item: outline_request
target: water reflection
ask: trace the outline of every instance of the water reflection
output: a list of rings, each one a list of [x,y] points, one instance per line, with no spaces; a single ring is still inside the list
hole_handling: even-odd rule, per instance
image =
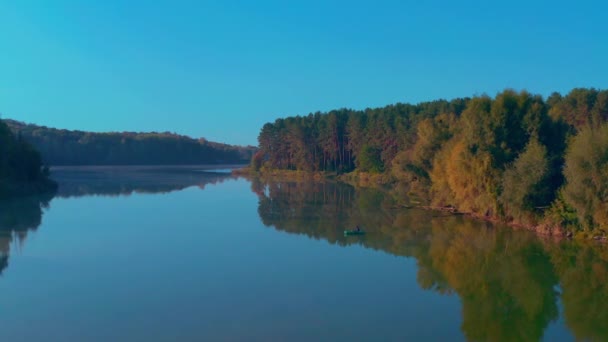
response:
[[[53,194],[25,197],[8,200],[0,200],[0,276],[8,265],[11,247],[15,244],[22,245],[30,232],[35,231],[41,224],[43,209],[48,207]]]
[[[11,247],[16,245],[23,246],[28,235],[39,227],[42,221],[43,210],[48,208],[53,197],[66,198],[88,196],[126,196],[136,193],[148,194],[165,193],[182,190],[195,185],[203,190],[207,185],[220,183],[228,179],[235,178],[229,173],[203,169],[182,167],[178,168],[148,167],[139,168],[135,167],[87,167],[85,168],[64,168],[53,170],[52,177],[59,185],[58,193],[34,196],[0,200],[0,275],[8,266]]]
[[[549,324],[559,318],[558,304],[561,300],[565,323],[576,339],[608,340],[608,259],[608,247],[601,245],[576,243],[569,241],[548,241],[526,231],[514,231],[508,227],[502,227],[457,216],[446,216],[428,211],[396,209],[396,204],[390,197],[379,191],[368,189],[357,190],[347,185],[333,183],[281,182],[268,182],[257,179],[252,181],[252,189],[259,197],[258,212],[264,224],[279,230],[325,240],[338,245],[359,244],[396,255],[416,258],[418,266],[418,283],[422,288],[448,295],[458,295],[462,304],[462,332],[468,340],[479,341],[493,340],[534,341],[542,339]],[[369,232],[363,237],[344,237],[342,231],[358,224]]]
[[[165,193],[182,190],[189,187],[196,186],[203,190],[207,184],[216,184],[235,177],[227,172],[218,172],[212,169],[208,170],[198,168],[178,167],[88,167],[84,168],[63,168],[53,170],[52,176],[59,184],[58,196],[63,198],[98,195],[103,196],[126,196],[136,193],[150,194]]]
[[[448,296],[458,296],[462,306],[461,331],[468,340],[480,341],[491,340],[541,340],[552,323],[563,321],[575,339],[608,341],[608,247],[567,241],[549,241],[528,233],[456,216],[420,210],[402,210],[390,195],[371,189],[356,189],[347,185],[328,182],[271,182],[253,179],[250,186],[258,197],[258,214],[265,225],[274,229],[327,241],[338,246],[358,245],[399,256],[415,258],[417,265],[417,281],[421,288]],[[227,173],[213,173],[182,169],[165,170],[148,168],[144,170],[127,170],[105,169],[55,171],[53,175],[60,185],[58,196],[69,198],[94,195],[115,196],[137,193],[164,193],[194,186],[201,188],[233,178]],[[0,202],[0,274],[7,268],[12,247],[23,243],[28,235],[40,226],[44,210],[49,206],[51,196],[25,198]],[[343,231],[358,225],[369,233],[364,236],[344,236]]]

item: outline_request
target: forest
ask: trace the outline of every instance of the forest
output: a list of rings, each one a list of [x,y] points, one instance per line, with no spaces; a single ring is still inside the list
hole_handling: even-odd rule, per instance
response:
[[[52,191],[56,188],[56,184],[48,178],[49,173],[48,168],[44,166],[40,155],[32,145],[23,140],[21,136],[15,136],[4,122],[0,120],[0,199],[14,195],[22,195],[41,192]]]
[[[145,133],[123,132],[99,133],[58,129],[19,122],[12,120],[4,120],[14,133],[37,148],[45,163],[53,166],[66,165],[170,165],[248,163],[257,149],[252,146],[242,147],[212,142],[205,139],[195,139],[185,136],[167,132],[159,133]]]
[[[547,98],[524,91],[505,90],[492,97],[486,95],[421,103],[416,105],[399,103],[380,108],[360,110],[343,109],[278,119],[263,126],[258,138],[259,150],[251,160],[254,171],[291,170],[333,173],[350,180],[371,179],[385,186],[406,205],[421,205],[452,210],[476,216],[530,227],[547,234],[595,237],[605,236],[608,229],[608,91],[578,87],[565,95],[554,93]]]

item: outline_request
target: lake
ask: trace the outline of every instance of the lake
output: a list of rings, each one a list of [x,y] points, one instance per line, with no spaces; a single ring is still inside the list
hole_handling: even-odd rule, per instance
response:
[[[387,193],[330,182],[318,183],[235,178],[224,169],[150,167],[146,168],[63,168],[52,171],[61,188],[56,195],[0,202],[0,340],[16,341],[163,341],[188,340],[391,341],[414,340],[533,341],[608,340],[608,247],[601,245],[552,240],[512,228],[436,212],[400,208]],[[359,225],[367,232],[364,236],[344,236],[343,231]]]

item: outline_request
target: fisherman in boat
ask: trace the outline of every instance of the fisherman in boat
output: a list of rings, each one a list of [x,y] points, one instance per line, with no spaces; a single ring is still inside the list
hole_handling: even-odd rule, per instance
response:
[[[356,225],[355,231],[358,232],[362,231],[361,230],[359,226],[360,225]]]

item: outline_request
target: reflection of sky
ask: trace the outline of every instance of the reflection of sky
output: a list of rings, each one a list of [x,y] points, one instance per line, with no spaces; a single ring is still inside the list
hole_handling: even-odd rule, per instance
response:
[[[462,318],[465,312],[477,314],[476,308],[488,308],[491,321],[480,320],[497,328],[544,329],[545,341],[570,340],[572,335],[564,322],[562,302],[558,301],[560,318],[544,327],[519,316],[503,317],[500,310],[529,307],[516,301],[528,299],[528,291],[545,290],[536,283],[548,274],[527,274],[536,270],[543,258],[526,258],[527,249],[540,253],[540,245],[526,244],[528,233],[483,228],[486,224],[460,217],[444,217],[430,222],[431,211],[403,210],[399,221],[392,215],[398,211],[381,207],[377,196],[363,195],[363,190],[337,189],[333,183],[317,188],[274,186],[272,205],[261,212],[261,192],[252,192],[252,184],[244,179],[224,177],[222,182],[208,182],[203,191],[193,187],[151,195],[135,191],[129,196],[54,197],[35,235],[29,234],[23,248],[11,249],[10,264],[0,279],[1,340],[206,340],[229,339],[286,340],[463,340],[463,323],[478,317]],[[354,218],[370,220],[368,235],[354,239],[343,238],[341,225]],[[481,294],[476,286],[467,286],[478,270],[466,266],[466,260],[484,263],[482,276],[474,280],[488,283],[497,293]],[[443,287],[424,290],[420,284],[434,278]],[[468,325],[467,333],[484,332],[485,326]],[[531,319],[541,317],[543,307],[532,307]],[[272,229],[263,224],[260,215],[270,214]],[[583,303],[568,303],[576,309],[587,308]],[[444,277],[461,284],[442,284]],[[467,221],[467,227],[447,224]],[[506,279],[518,284],[501,284],[500,279]],[[103,184],[105,179],[97,174],[97,182]],[[345,222],[331,221],[337,215]],[[22,218],[19,222],[39,222]],[[557,283],[552,289],[563,291]],[[337,231],[338,241],[330,234]],[[444,272],[437,276],[427,272]],[[115,184],[111,176],[106,181]]]
[[[137,194],[127,197],[98,197],[54,198],[35,239],[29,240],[22,253],[11,257],[11,264],[0,284],[0,319],[3,323],[0,338],[32,340],[117,340],[230,339],[289,340],[400,339],[459,338],[459,298],[441,296],[434,292],[421,290],[416,283],[416,261],[360,247],[339,248],[326,242],[264,228],[257,213],[258,200],[247,181],[240,179],[207,186],[203,192],[195,188],[153,196]]]
[[[64,197],[94,195],[129,195],[133,193],[160,193],[181,190],[194,186],[203,189],[206,185],[220,182],[234,177],[228,172],[223,171],[232,169],[226,168],[215,169],[211,167],[202,169],[198,167],[180,166],[171,167],[157,166],[135,167],[131,166],[123,167],[109,167],[69,167],[55,168],[50,176],[59,183],[58,197]],[[218,170],[223,172],[215,172]]]
[[[561,299],[558,303],[559,311],[559,315],[558,319],[550,323],[545,332],[543,338],[544,341],[573,341],[574,339],[571,332],[567,327],[564,317],[564,312],[563,307]]]

